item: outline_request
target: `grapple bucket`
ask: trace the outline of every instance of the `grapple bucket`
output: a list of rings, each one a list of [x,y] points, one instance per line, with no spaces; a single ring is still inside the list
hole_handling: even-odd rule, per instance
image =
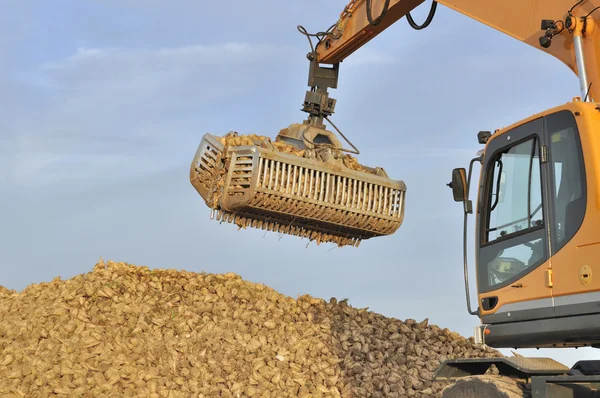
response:
[[[346,155],[335,157],[330,150],[314,150],[294,142],[292,135],[285,136],[286,129],[279,134],[276,142],[271,142],[268,138],[256,136],[238,136],[234,132],[222,137],[206,134],[203,138],[192,163],[190,173],[191,183],[212,210],[211,217],[221,221],[234,223],[243,228],[250,227],[304,237],[317,242],[332,242],[340,246],[349,245],[357,247],[361,240],[394,233],[402,224],[404,213],[404,201],[406,188],[403,182],[389,179],[382,169],[373,169],[358,165],[354,159]],[[315,142],[323,134],[312,135]]]

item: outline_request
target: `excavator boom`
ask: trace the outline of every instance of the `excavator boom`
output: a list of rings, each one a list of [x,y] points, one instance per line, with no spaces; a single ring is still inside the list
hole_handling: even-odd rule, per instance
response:
[[[438,4],[448,7],[464,15],[547,53],[561,61],[581,78],[583,99],[589,90],[589,98],[599,98],[600,92],[600,42],[597,38],[598,32],[594,17],[600,4],[600,0],[586,0],[582,1],[566,0],[437,0],[431,8],[429,23]],[[346,6],[339,19],[316,46],[316,60],[322,64],[338,64],[401,18],[406,17],[413,23],[410,13],[413,9],[422,4],[422,0],[354,0]],[[578,62],[577,51],[586,55]],[[583,22],[580,18],[590,16]]]

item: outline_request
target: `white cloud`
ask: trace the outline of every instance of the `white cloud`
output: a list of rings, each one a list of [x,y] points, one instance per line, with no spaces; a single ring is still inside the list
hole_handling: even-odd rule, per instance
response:
[[[0,150],[0,166],[10,171],[9,178],[20,183],[50,183],[58,179],[108,175],[123,176],[159,170],[172,164],[174,160],[167,155],[185,139],[191,124],[185,120],[209,117],[210,106],[240,98],[254,88],[269,70],[266,66],[281,68],[291,54],[298,55],[287,47],[249,44],[232,42],[219,45],[202,45],[171,48],[134,50],[118,48],[81,48],[66,58],[44,63],[35,69],[19,74],[19,82],[29,90],[31,98],[35,96],[36,102],[27,103],[11,126],[5,127],[4,145]]]

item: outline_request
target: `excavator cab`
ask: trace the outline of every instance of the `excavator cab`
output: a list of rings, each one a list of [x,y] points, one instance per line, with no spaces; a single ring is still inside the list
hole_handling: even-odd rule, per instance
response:
[[[451,184],[454,200],[464,204],[465,226],[463,248],[465,256],[465,281],[469,313],[480,316],[479,339],[496,348],[574,347],[600,345],[600,308],[598,304],[600,285],[593,277],[594,259],[600,258],[600,248],[597,237],[597,227],[600,223],[600,214],[594,204],[598,197],[599,155],[600,141],[595,128],[600,122],[600,106],[575,98],[572,102],[533,116],[479,140],[486,147],[471,162],[468,172],[463,168],[453,170]],[[477,196],[475,209],[476,263],[478,308],[473,312],[470,301],[466,253],[467,217],[474,212],[470,196],[473,165],[481,166],[479,183],[473,186]]]
[[[496,348],[511,348],[600,347],[600,283],[593,276],[599,270],[600,246],[597,233],[600,220],[598,206],[600,175],[600,136],[596,133],[600,121],[600,105],[577,98],[569,103],[532,116],[494,133],[480,133],[479,142],[485,146],[471,162],[468,172],[463,168],[453,170],[451,184],[454,200],[464,204],[464,234],[463,243],[465,288],[468,312],[480,318],[480,324],[474,328],[476,342]],[[570,368],[549,358],[526,358],[517,354],[504,358],[467,358],[446,360],[435,370],[434,381],[454,381],[441,394],[442,398],[526,396],[536,398],[559,397],[587,397],[600,389],[600,361],[581,361]],[[474,311],[471,306],[467,250],[468,216],[475,213],[475,259],[477,306]],[[470,184],[474,164],[480,166],[479,183]],[[499,370],[500,377],[491,377],[486,373],[492,364]],[[470,198],[471,187],[476,199],[475,212]]]

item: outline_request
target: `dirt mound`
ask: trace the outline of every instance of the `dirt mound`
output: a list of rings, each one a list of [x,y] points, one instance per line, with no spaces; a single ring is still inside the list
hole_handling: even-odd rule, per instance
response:
[[[447,383],[432,383],[433,374],[440,363],[447,359],[458,358],[478,358],[503,356],[500,352],[490,348],[476,347],[472,338],[467,339],[448,329],[429,324],[427,319],[420,322],[410,319],[402,321],[362,309],[353,308],[343,301],[338,303],[333,299],[328,306],[328,312],[332,318],[332,337],[335,347],[334,352],[343,360],[340,364],[345,385],[350,388],[353,397],[432,397],[437,395]]]
[[[101,396],[178,397],[377,397],[434,396],[443,387],[429,381],[436,367],[444,358],[498,356],[497,351],[476,349],[470,340],[436,326],[410,320],[404,322],[340,303],[303,296],[296,299],[285,296],[263,285],[245,281],[235,274],[218,275],[171,270],[152,270],[123,263],[99,262],[91,272],[68,280],[57,278],[50,282],[30,286],[18,293],[0,288],[0,396],[41,397],[52,395],[91,397]]]

